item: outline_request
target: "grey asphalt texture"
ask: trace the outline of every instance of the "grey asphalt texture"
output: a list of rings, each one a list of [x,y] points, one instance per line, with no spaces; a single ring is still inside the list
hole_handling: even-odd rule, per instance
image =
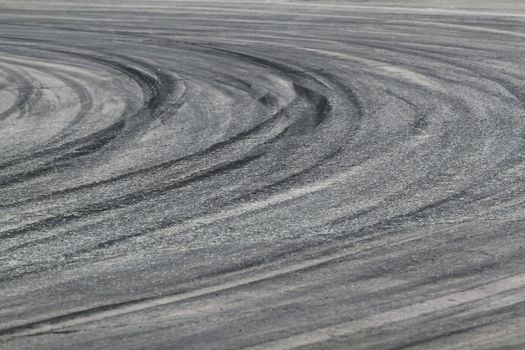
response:
[[[192,1],[0,1],[0,349],[525,349],[525,3],[518,1],[237,1],[204,0]]]

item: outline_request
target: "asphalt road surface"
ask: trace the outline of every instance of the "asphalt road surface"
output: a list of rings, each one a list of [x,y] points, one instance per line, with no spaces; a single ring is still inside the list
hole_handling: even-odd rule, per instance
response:
[[[0,1],[0,349],[525,349],[525,4],[521,1],[275,1],[138,1]]]

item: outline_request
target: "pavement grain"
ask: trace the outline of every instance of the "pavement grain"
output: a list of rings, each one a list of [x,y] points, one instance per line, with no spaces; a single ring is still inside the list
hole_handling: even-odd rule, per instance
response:
[[[209,0],[187,1],[0,1],[0,349],[525,349],[525,8],[520,1],[231,1]]]

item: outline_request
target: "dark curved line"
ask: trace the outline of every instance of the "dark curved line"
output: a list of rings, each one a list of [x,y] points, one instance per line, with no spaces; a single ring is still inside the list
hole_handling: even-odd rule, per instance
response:
[[[250,138],[270,127],[277,124],[281,120],[288,117],[286,110],[287,109],[283,108],[271,117],[248,130],[242,132],[226,140],[214,144],[199,152],[186,156],[158,164],[147,168],[141,169],[104,180],[62,190],[61,190],[20,201],[8,204],[0,204],[0,208],[9,208],[35,201],[48,199],[86,189],[90,189],[98,186],[125,180],[132,177],[149,173],[150,172],[166,169],[184,161],[188,161],[195,160],[207,154],[212,153]],[[86,145],[89,147],[97,147],[97,143],[93,143]],[[14,175],[12,181],[16,180]],[[124,122],[122,120],[122,127]],[[0,179],[0,185],[2,184]]]
[[[7,71],[12,78],[7,80],[14,80],[14,82],[21,81],[24,87],[22,91],[19,90],[15,101],[13,105],[6,110],[0,113],[0,121],[4,120],[12,114],[17,111],[23,111],[28,109],[28,103],[30,99],[34,93],[34,89],[32,85],[30,80],[25,78],[23,75],[12,70],[2,67],[2,70]]]
[[[5,188],[12,185],[49,174],[54,172],[58,169],[72,165],[66,162],[71,160],[91,154],[99,150],[110,142],[121,132],[125,125],[124,121],[119,121],[114,124],[81,139],[58,147],[60,149],[77,147],[73,150],[54,159],[46,163],[41,167],[33,170],[2,177],[0,179],[0,186]],[[46,156],[55,153],[49,150],[39,152],[38,156]],[[5,208],[11,206],[0,204],[0,208]],[[4,163],[5,168],[13,164],[5,165]],[[85,144],[78,147],[84,141]]]
[[[78,215],[73,213],[60,215],[45,219],[22,227],[1,232],[0,235],[0,240],[4,240],[35,231],[39,231],[51,229],[58,226],[83,219],[89,216],[120,208],[123,206],[130,206],[155,197],[167,191],[171,191],[222,173],[240,168],[262,156],[262,154],[254,154],[241,159],[216,166],[189,176],[181,180],[178,180],[168,185],[159,188],[136,191],[120,197],[105,201],[94,203],[74,211],[79,212],[83,215]]]

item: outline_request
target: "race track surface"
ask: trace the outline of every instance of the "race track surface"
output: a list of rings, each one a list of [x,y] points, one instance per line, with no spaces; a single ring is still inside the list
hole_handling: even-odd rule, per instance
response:
[[[0,1],[0,349],[525,349],[525,5],[520,1],[343,1],[98,0],[90,1]]]

